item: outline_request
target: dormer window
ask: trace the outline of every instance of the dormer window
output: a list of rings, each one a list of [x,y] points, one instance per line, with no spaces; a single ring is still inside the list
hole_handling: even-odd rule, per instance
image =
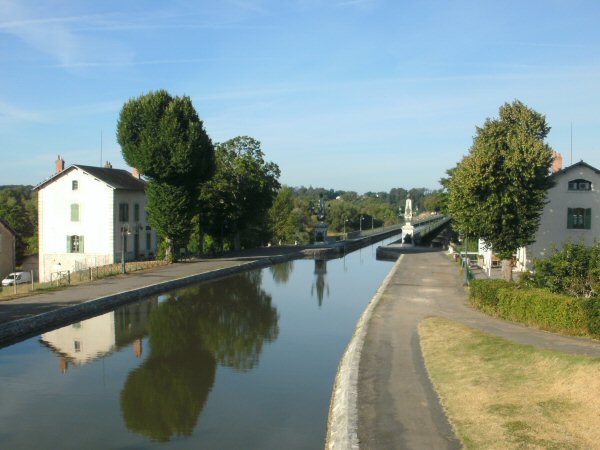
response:
[[[575,180],[569,181],[568,186],[568,190],[571,191],[590,191],[591,189],[591,182],[587,180],[581,179],[577,179]]]
[[[72,190],[78,190],[78,180],[72,180]]]

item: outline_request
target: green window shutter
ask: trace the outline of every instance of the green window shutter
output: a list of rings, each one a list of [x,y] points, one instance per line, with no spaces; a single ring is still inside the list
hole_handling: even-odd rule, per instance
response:
[[[591,212],[591,208],[587,208],[585,209],[584,220],[584,228],[587,229],[591,229],[591,220],[592,216]]]
[[[574,223],[573,208],[568,208],[567,219],[567,228],[572,230]]]
[[[84,253],[84,236],[79,236],[79,251],[80,253]]]
[[[67,246],[66,251],[67,253],[71,253],[71,236],[67,236]]]
[[[79,221],[79,205],[77,204],[71,204],[71,221]]]

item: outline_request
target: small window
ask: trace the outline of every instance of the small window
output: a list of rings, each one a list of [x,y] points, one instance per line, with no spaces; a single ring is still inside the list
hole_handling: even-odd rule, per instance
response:
[[[151,250],[151,233],[147,232],[149,233],[146,233],[146,250],[149,251]]]
[[[73,180],[72,183],[72,190],[78,190],[78,182],[77,180]]]
[[[569,229],[591,229],[591,208],[568,208],[567,227]]]
[[[139,222],[139,215],[140,211],[139,204],[135,204],[134,207],[134,220],[135,222]]]
[[[73,235],[71,236],[67,236],[67,253],[83,253],[84,251],[84,237],[82,236]]]
[[[128,213],[129,209],[128,208],[129,205],[125,203],[121,203],[120,205],[119,203],[119,221],[122,222],[126,222],[129,220]]]
[[[74,341],[74,350],[76,353],[81,351],[81,342],[79,341]]]
[[[568,186],[568,190],[571,191],[590,191],[591,189],[591,182],[587,180],[582,179],[579,179],[575,180],[569,181]]]
[[[79,205],[77,204],[71,204],[71,221],[74,222],[78,222],[79,220]]]

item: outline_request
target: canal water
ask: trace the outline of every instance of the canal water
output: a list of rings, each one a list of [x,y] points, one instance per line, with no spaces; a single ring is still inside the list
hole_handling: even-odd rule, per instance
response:
[[[88,320],[84,320],[0,350],[0,449],[127,449],[164,448],[191,449],[322,449],[325,441],[329,403],[337,367],[359,317],[394,263],[375,259],[375,246],[370,246],[333,260],[297,260],[207,283],[198,284],[144,300]]]

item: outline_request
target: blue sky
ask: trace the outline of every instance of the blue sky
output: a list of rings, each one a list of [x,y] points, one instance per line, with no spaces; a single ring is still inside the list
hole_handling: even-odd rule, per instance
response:
[[[152,90],[166,89],[173,95],[189,95],[214,143],[244,134],[260,140],[267,158],[281,166],[281,183],[359,191],[387,191],[393,187],[439,187],[438,181],[468,150],[477,126],[496,114],[503,103],[518,99],[545,115],[552,129],[547,142],[570,162],[570,129],[573,122],[573,163],[581,159],[600,167],[600,1],[443,1],[325,0],[116,1],[0,0],[0,184],[37,184],[52,174],[57,153],[68,163],[99,165],[102,134],[102,158],[126,169],[116,138],[116,124],[123,102]]]

